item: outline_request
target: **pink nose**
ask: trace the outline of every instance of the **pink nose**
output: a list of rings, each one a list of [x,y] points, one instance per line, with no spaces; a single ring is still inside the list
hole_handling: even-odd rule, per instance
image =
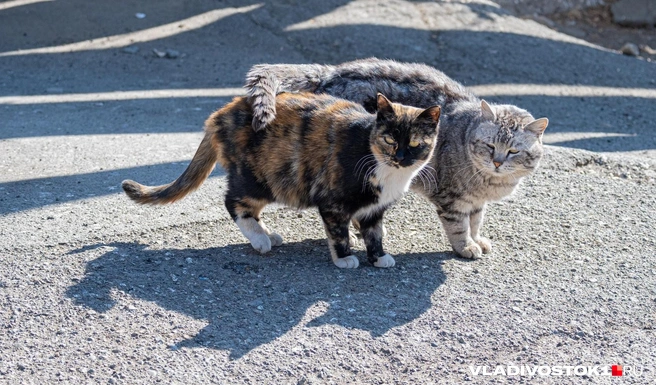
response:
[[[498,168],[503,164],[501,162],[493,161],[493,163],[497,169]]]

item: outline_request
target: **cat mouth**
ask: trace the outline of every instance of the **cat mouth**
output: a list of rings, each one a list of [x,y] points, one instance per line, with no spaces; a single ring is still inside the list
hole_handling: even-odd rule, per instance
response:
[[[397,169],[402,168],[406,168],[411,167],[416,163],[412,161],[406,161],[404,160],[400,161],[392,160],[392,161],[387,163],[391,165],[391,166],[397,168]]]

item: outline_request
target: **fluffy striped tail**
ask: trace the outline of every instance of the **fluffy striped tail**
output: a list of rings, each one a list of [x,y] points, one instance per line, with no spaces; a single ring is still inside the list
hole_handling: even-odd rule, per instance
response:
[[[245,87],[248,92],[248,99],[253,111],[252,127],[256,132],[263,129],[276,117],[275,99],[276,95],[285,92],[314,92],[328,77],[334,70],[333,66],[310,64],[299,65],[291,64],[263,64],[253,66],[247,74]]]
[[[195,190],[207,179],[214,168],[219,156],[218,147],[212,142],[212,133],[207,132],[199,146],[191,162],[185,171],[174,181],[168,184],[159,186],[145,186],[131,180],[126,180],[122,182],[122,188],[131,199],[140,204],[162,204],[171,203],[181,199],[191,192]]]

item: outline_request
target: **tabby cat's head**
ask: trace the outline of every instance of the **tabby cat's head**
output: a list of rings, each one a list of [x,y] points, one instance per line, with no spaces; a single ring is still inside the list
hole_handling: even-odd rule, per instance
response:
[[[439,118],[441,109],[437,106],[422,109],[391,102],[383,95],[379,93],[377,97],[377,119],[376,126],[371,135],[371,149],[378,161],[391,167],[398,168],[422,165],[431,156],[437,139]]]
[[[526,111],[511,105],[497,105],[491,106],[483,100],[481,104],[482,115],[481,122],[470,137],[469,149],[472,160],[476,167],[483,172],[498,176],[504,176],[523,177],[532,172],[537,166],[543,154],[542,135],[548,124],[548,118],[534,119],[532,115]]]

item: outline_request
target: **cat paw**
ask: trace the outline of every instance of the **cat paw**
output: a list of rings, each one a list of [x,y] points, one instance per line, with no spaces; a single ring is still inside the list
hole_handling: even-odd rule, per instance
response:
[[[273,233],[269,233],[268,236],[271,242],[271,245],[275,247],[277,246],[281,246],[283,244],[283,240],[281,236],[279,234]]]
[[[488,238],[482,237],[478,237],[473,240],[479,245],[481,249],[483,254],[487,254],[491,252],[492,246],[491,242]]]
[[[349,245],[350,247],[354,247],[358,245],[359,241],[358,237],[357,236],[354,232],[350,231],[349,232]]]
[[[250,241],[253,248],[262,254],[266,253],[270,251],[272,246],[272,242],[268,235],[264,234],[258,234],[251,237]]]
[[[395,266],[395,262],[394,258],[390,255],[386,254],[378,258],[377,261],[373,263],[375,267],[384,268],[392,267]]]
[[[359,261],[356,256],[352,255],[342,258],[337,258],[334,262],[335,265],[340,268],[357,268],[359,265]]]
[[[464,258],[473,259],[477,259],[481,257],[482,253],[481,247],[477,244],[476,243],[473,243],[466,245],[463,249],[459,250],[455,250],[457,254]]]

